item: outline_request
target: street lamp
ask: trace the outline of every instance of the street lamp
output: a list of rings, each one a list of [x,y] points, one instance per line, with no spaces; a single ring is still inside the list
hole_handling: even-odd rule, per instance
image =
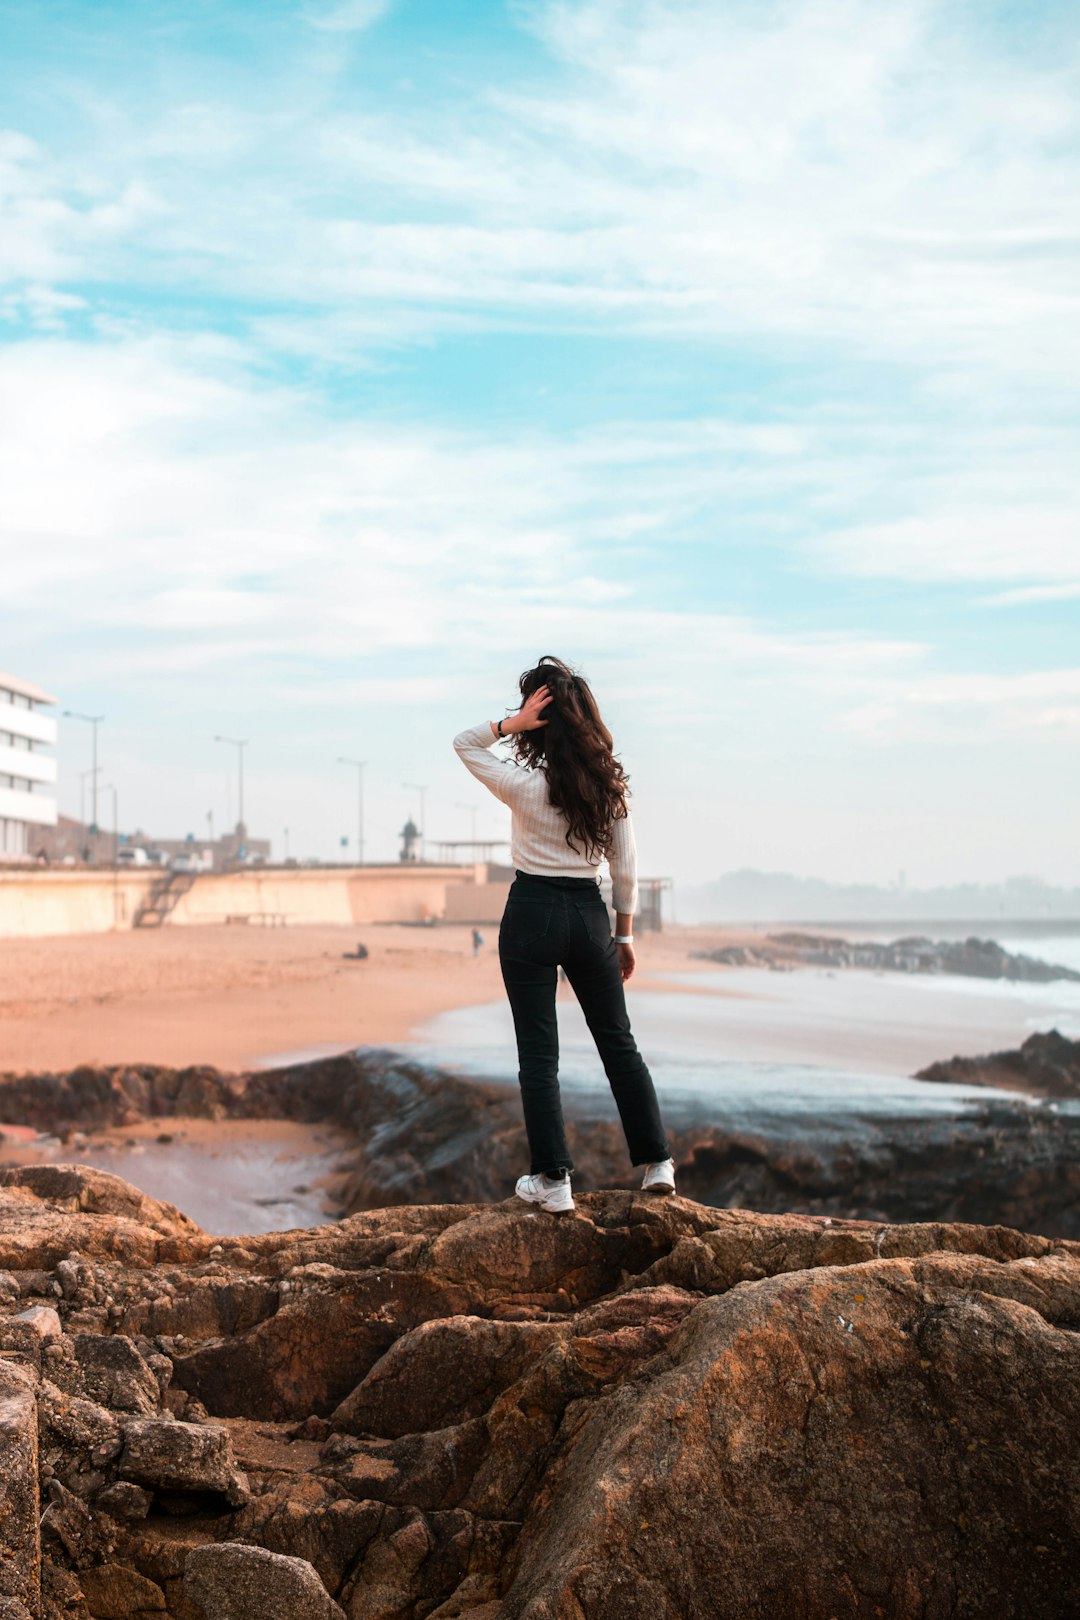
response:
[[[103,791],[112,793],[113,805],[113,855],[112,864],[113,876],[112,880],[114,919],[114,928],[119,928],[120,912],[120,902],[118,882],[119,867],[118,862],[119,839],[118,824],[118,793],[115,784],[103,784]]]
[[[337,762],[353,766],[357,769],[358,777],[357,863],[362,866],[364,859],[364,804],[363,773],[366,763],[351,757],[339,756]]]
[[[113,865],[117,863],[119,844],[118,821],[118,791],[115,784],[105,784],[101,787],[103,792],[111,792],[113,804]]]
[[[80,823],[84,830],[86,826],[85,809],[85,790],[86,778],[96,776],[97,772],[97,768],[92,768],[78,773],[80,788]]]
[[[64,717],[76,718],[90,724],[92,728],[92,764],[91,769],[93,778],[92,799],[92,827],[95,835],[97,831],[98,811],[97,795],[98,791],[97,773],[98,769],[98,725],[105,719],[103,715],[92,716],[75,711],[66,710],[62,712]]]
[[[216,734],[214,740],[237,748],[238,756],[239,791],[238,800],[239,810],[238,825],[244,828],[244,749],[248,744],[249,739],[238,739],[222,735]]]
[[[406,789],[417,791],[420,796],[420,855],[421,861],[426,860],[426,820],[425,811],[426,795],[428,784],[405,783],[401,785]]]

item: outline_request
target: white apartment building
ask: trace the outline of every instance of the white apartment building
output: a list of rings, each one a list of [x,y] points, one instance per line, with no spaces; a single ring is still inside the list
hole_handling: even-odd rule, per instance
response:
[[[24,858],[34,853],[33,835],[36,828],[56,826],[58,816],[56,795],[57,763],[55,757],[41,750],[56,743],[57,722],[46,710],[58,701],[31,683],[0,672],[0,861]]]

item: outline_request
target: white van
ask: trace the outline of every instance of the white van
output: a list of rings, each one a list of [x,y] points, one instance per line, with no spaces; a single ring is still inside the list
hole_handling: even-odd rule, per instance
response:
[[[213,861],[213,856],[211,851],[185,851],[172,856],[169,864],[173,872],[193,874],[201,873],[212,869]]]
[[[116,864],[122,866],[146,866],[150,864],[147,852],[143,847],[125,846],[117,850]]]

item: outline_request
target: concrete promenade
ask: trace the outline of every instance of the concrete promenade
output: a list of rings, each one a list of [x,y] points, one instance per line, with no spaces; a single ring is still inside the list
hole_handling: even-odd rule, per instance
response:
[[[499,918],[508,885],[505,881],[488,882],[487,865],[403,864],[359,867],[265,867],[198,875],[167,917],[164,927],[234,922],[248,925],[451,921],[488,923]],[[57,935],[128,930],[165,874],[160,869],[134,870],[35,868],[0,871],[0,937]]]

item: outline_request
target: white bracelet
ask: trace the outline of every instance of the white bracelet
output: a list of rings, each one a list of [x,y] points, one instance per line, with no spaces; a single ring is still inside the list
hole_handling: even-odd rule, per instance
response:
[[[633,935],[613,935],[613,942],[617,944],[631,944],[635,941]]]

